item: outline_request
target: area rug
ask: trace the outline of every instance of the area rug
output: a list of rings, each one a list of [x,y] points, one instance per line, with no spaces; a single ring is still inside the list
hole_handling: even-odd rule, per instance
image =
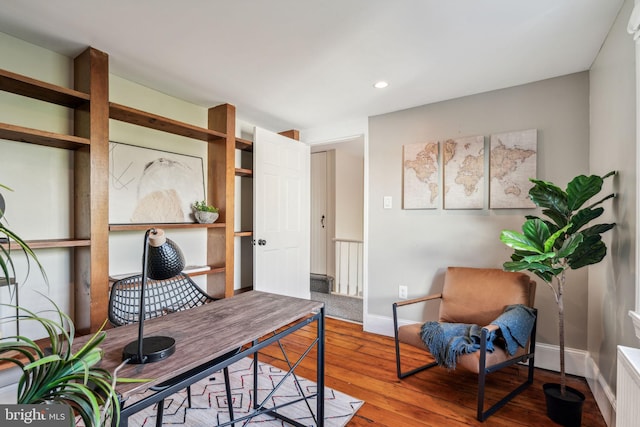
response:
[[[173,426],[177,425],[193,427],[216,426],[229,420],[226,394],[223,374],[219,372],[191,386],[192,406],[188,408],[186,389],[165,399],[164,407],[163,426]],[[250,413],[253,403],[253,358],[245,358],[229,367],[234,416],[238,418]],[[343,427],[365,402],[325,386],[325,427]],[[258,397],[261,402],[287,372],[260,361],[258,367]],[[278,412],[306,426],[316,426],[315,420],[304,401],[282,408]],[[298,399],[302,396],[294,381],[290,375],[267,403],[271,406]],[[272,416],[264,414],[242,422],[235,422],[236,426],[272,427],[290,425]],[[153,406],[129,418],[129,426],[156,426],[156,407]],[[316,382],[297,376],[302,390],[306,396],[316,393]],[[316,409],[316,398],[310,398],[308,404],[315,415]]]

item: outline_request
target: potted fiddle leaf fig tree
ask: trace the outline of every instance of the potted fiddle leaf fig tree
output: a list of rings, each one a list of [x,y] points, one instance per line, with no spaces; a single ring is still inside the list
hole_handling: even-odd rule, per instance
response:
[[[522,232],[503,230],[499,239],[514,250],[510,261],[504,263],[503,268],[508,271],[528,271],[533,273],[544,281],[553,293],[557,304],[560,358],[560,384],[544,384],[544,389],[547,405],[547,414],[552,420],[565,426],[580,426],[584,394],[566,385],[565,357],[564,301],[567,269],[577,269],[600,262],[606,256],[607,248],[602,239],[602,234],[615,227],[615,223],[606,223],[589,225],[591,221],[601,216],[605,209],[600,205],[616,195],[610,194],[583,206],[602,191],[603,180],[616,174],[615,170],[601,177],[596,175],[587,176],[581,175],[576,177],[568,183],[566,190],[560,188],[553,183],[530,178],[534,185],[529,192],[529,198],[541,209],[542,217],[526,216],[526,220],[522,226]]]

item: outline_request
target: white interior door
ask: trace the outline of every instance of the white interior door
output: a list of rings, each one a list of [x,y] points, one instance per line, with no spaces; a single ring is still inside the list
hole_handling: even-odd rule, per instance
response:
[[[327,226],[328,220],[327,203],[327,152],[319,152],[311,154],[311,268],[311,273],[325,275],[327,274]]]
[[[254,128],[254,163],[253,167],[254,185],[254,289],[274,293],[309,299],[310,292],[310,148],[306,144],[260,128]]]

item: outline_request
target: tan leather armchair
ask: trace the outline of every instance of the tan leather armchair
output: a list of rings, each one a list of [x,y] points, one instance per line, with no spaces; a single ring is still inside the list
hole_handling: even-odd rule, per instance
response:
[[[501,315],[508,306],[519,304],[532,308],[535,315],[534,303],[536,284],[526,274],[507,272],[497,269],[458,267],[449,267],[446,272],[442,293],[393,303],[393,309],[397,370],[397,376],[401,379],[437,365],[436,361],[402,372],[401,365],[401,342],[430,352],[420,336],[423,323],[416,323],[399,326],[398,312],[400,308],[419,303],[427,303],[427,310],[436,308],[435,301],[439,301],[439,309],[438,322],[451,323],[473,324],[481,326],[480,343],[479,351],[458,356],[456,360],[456,368],[464,368],[478,374],[477,420],[483,421],[531,384],[533,382],[536,326],[535,320],[526,346],[518,348],[514,355],[509,355],[501,339],[494,340],[494,352],[487,351],[488,337],[499,328],[491,323]],[[528,362],[528,373],[527,380],[484,412],[484,400],[485,378],[489,374],[512,364]]]

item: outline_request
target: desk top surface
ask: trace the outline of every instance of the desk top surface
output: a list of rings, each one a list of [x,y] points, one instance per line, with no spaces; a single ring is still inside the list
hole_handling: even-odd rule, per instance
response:
[[[172,378],[181,373],[197,367],[206,362],[253,341],[306,316],[311,313],[319,311],[323,306],[322,302],[313,301],[256,291],[250,291],[232,297],[211,302],[199,307],[148,320],[144,324],[144,337],[157,335],[173,337],[176,342],[176,352],[166,359],[157,362],[139,365],[127,365],[118,371],[118,378],[146,378],[154,381],[142,383],[120,383],[117,387],[118,392],[124,397],[144,391],[150,386]],[[111,372],[122,363],[122,350],[128,343],[137,339],[138,323],[106,330],[107,336],[100,346],[105,353],[99,366]],[[76,351],[90,336],[76,338],[73,346]]]

